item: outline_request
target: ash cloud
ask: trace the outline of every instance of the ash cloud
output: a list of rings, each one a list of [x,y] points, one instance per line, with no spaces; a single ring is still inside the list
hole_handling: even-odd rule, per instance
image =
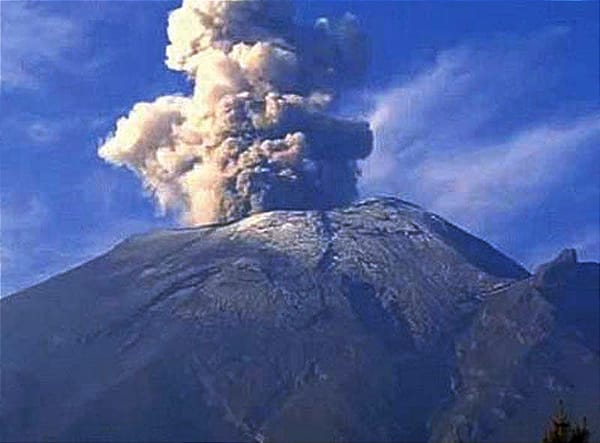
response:
[[[368,123],[336,118],[327,114],[341,88],[356,86],[364,77],[368,56],[367,43],[352,14],[335,21],[320,18],[312,28],[294,23],[294,10],[291,2],[278,0],[213,1],[209,0],[184,0],[181,7],[170,13],[168,28],[169,45],[166,50],[166,66],[187,75],[195,84],[192,96],[162,96],[153,102],[136,104],[127,116],[117,121],[116,130],[99,148],[99,155],[109,163],[131,169],[140,177],[146,190],[152,193],[161,209],[179,211],[185,224],[192,225],[233,220],[257,212],[275,209],[322,209],[348,203],[356,197],[357,160],[366,158],[372,150],[372,136]]]

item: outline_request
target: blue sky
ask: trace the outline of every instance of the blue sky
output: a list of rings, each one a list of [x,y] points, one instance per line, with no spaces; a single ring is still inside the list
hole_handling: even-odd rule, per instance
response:
[[[370,119],[376,132],[375,153],[364,163],[361,195],[392,194],[427,207],[486,240],[530,268],[554,256],[561,248],[575,246],[584,260],[600,259],[600,190],[599,18],[598,2],[377,2],[310,1],[298,3],[298,19],[309,22],[322,15],[338,16],[349,10],[358,16],[371,41],[372,55],[367,85],[344,95],[340,112]],[[1,1],[0,207],[2,294],[11,293],[95,256],[131,234],[176,224],[175,220],[160,216],[132,173],[110,167],[97,157],[98,144],[113,130],[115,121],[139,101],[191,89],[183,76],[163,66],[167,14],[179,3],[150,1],[46,2]]]

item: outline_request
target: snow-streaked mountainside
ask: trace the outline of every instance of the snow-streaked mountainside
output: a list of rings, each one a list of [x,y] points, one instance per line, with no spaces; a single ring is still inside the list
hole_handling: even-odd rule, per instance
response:
[[[109,252],[79,267],[1,301],[1,381],[0,438],[4,441],[175,441],[453,441],[458,435],[462,441],[539,441],[558,398],[562,398],[573,416],[587,415],[591,429],[600,435],[599,330],[599,264],[578,263],[573,251],[567,251],[533,275],[484,242],[416,206],[394,199],[377,199],[330,211],[279,211],[255,215],[229,224],[190,229],[158,231],[128,239]]]

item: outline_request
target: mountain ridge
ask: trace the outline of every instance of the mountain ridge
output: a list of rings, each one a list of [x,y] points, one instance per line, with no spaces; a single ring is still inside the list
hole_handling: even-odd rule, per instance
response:
[[[571,253],[533,275],[488,244],[409,202],[389,198],[371,200],[329,211],[275,211],[220,225],[160,231],[130,237],[102,256],[36,286],[2,300],[3,390],[9,399],[0,411],[0,437],[4,440],[20,439],[101,440],[321,440],[446,441],[457,436],[466,441],[500,441],[507,418],[528,419],[522,412],[533,400],[555,394],[547,386],[566,386],[561,395],[574,402],[583,393],[579,378],[588,384],[587,391],[598,383],[592,371],[600,366],[593,335],[599,324],[592,312],[599,295],[592,281],[599,265],[581,266]],[[552,346],[558,344],[577,355],[575,376],[563,367]],[[592,413],[590,406],[596,399],[588,393],[585,401],[577,401],[575,412]],[[538,435],[550,411],[533,413]],[[579,297],[581,306],[565,305],[563,294]],[[583,312],[589,314],[581,328],[576,325]],[[538,370],[539,380],[526,379]],[[552,286],[553,277],[564,284]]]

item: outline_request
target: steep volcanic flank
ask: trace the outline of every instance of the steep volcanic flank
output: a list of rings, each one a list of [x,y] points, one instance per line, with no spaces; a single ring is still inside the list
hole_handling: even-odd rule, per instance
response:
[[[563,398],[574,415],[587,414],[592,429],[599,431],[598,264],[580,264],[568,250],[534,276],[485,243],[415,206],[395,199],[379,199],[332,211],[281,211],[255,215],[234,223],[191,229],[160,231],[129,239],[97,259],[2,301],[2,396],[0,431],[1,440],[258,441],[448,441],[459,435],[463,441],[538,441],[556,399]]]

